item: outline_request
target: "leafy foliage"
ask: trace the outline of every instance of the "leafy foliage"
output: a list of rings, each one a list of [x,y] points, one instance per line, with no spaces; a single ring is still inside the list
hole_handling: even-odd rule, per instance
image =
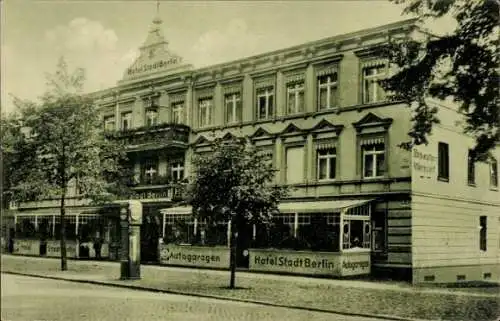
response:
[[[427,34],[426,40],[410,39],[391,43],[387,52],[392,62],[396,63],[400,68],[398,72],[383,83],[384,88],[391,91],[394,99],[406,101],[414,108],[414,126],[410,133],[413,141],[404,145],[407,147],[427,143],[427,136],[431,133],[433,125],[439,122],[438,109],[429,105],[427,101],[429,97],[442,100],[450,98],[459,105],[459,110],[464,114],[466,122],[464,132],[476,138],[475,155],[477,159],[484,159],[500,140],[500,128],[498,60],[499,2],[494,0],[463,1],[455,0],[390,0],[397,4],[407,4],[404,13],[416,14],[421,22],[445,17],[451,15],[457,23],[453,32],[442,36]]]
[[[66,63],[60,59],[55,75],[48,75],[48,90],[41,98],[40,103],[30,102],[15,98],[15,103],[21,113],[14,118],[5,121],[9,124],[4,136],[9,137],[8,141],[4,141],[7,152],[9,186],[13,192],[13,197],[18,200],[42,199],[48,197],[66,196],[69,185],[75,181],[84,196],[98,203],[110,200],[115,194],[127,194],[126,186],[121,183],[123,174],[121,164],[125,159],[124,149],[116,141],[106,140],[98,110],[90,97],[83,95],[81,91],[85,74],[79,69],[72,73],[68,72]]]
[[[230,140],[215,140],[213,146],[213,152],[206,156],[198,156],[193,160],[194,175],[187,191],[188,201],[193,207],[193,211],[195,215],[210,222],[231,221],[241,224],[250,223],[269,222],[273,212],[277,210],[278,201],[287,195],[288,191],[287,187],[272,184],[275,172],[265,155],[259,152],[247,139],[239,138]]]

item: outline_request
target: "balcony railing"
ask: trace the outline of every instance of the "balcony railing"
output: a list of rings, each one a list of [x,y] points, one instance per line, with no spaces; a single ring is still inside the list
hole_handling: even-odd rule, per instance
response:
[[[106,134],[108,138],[121,140],[124,143],[128,151],[140,150],[159,149],[171,146],[178,147],[187,147],[189,137],[190,129],[188,126],[182,124],[164,123],[153,126],[146,126],[120,131],[107,132]]]

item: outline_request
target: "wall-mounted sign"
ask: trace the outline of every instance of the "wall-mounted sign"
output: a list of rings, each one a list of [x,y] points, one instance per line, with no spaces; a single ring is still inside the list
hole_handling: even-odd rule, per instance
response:
[[[254,249],[250,249],[250,264],[249,266],[250,270],[284,272],[311,275],[319,274],[320,275],[345,276],[352,275],[369,274],[371,265],[369,252],[353,253],[335,253],[319,252],[267,250]]]
[[[48,241],[47,242],[47,249],[46,256],[49,257],[60,257],[61,255],[61,248],[59,239],[54,241],[50,240]],[[66,241],[66,249],[67,257],[73,257],[71,258],[77,257],[77,251],[76,242],[72,241]]]
[[[131,196],[131,199],[153,199],[166,198],[170,198],[171,196],[169,190],[163,190],[159,191],[138,191],[134,192]]]
[[[151,71],[169,66],[177,64],[181,61],[178,57],[172,57],[167,60],[161,60],[157,62],[153,63],[145,64],[130,68],[127,69],[127,75],[132,75],[145,72]]]
[[[160,263],[167,264],[189,266],[212,267],[225,268],[229,268],[229,260],[230,254],[229,248],[225,247],[181,246],[170,244],[160,244]]]
[[[14,254],[27,255],[39,255],[40,253],[40,241],[38,240],[23,240],[15,239],[14,242],[14,248],[13,250]]]
[[[423,153],[414,147],[413,152],[413,164],[412,169],[424,175],[431,175],[435,173],[436,167],[437,157],[429,153]]]

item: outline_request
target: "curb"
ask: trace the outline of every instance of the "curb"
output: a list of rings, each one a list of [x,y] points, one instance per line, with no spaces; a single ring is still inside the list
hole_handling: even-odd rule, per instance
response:
[[[70,279],[62,277],[17,272],[7,271],[1,271],[2,274],[6,274],[24,276],[70,282],[96,285],[120,288],[125,288],[133,290],[169,294],[179,295],[203,298],[215,299],[234,302],[247,303],[273,307],[292,309],[307,311],[341,315],[355,317],[373,318],[378,319],[394,321],[428,321],[430,320],[405,318],[395,316],[355,313],[317,308],[288,305],[255,300],[233,298],[224,296],[187,292],[172,290],[155,289],[150,287],[134,285],[121,284],[105,281],[86,280],[78,279]]]

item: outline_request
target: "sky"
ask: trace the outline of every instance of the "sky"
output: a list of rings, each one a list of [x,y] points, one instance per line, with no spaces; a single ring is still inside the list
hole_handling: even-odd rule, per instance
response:
[[[157,11],[157,1],[72,1],[3,0],[1,4],[1,99],[3,112],[10,112],[13,108],[9,93],[24,99],[34,100],[46,90],[45,74],[54,72],[58,58],[64,56],[71,69],[82,67],[86,72],[85,91],[89,92],[113,87],[137,56],[138,48],[145,40],[152,21]],[[224,62],[353,31],[364,29],[410,18],[401,14],[402,9],[386,0],[354,1],[160,1],[159,14],[163,21],[163,30],[171,51],[183,57],[184,61],[198,67]]]

